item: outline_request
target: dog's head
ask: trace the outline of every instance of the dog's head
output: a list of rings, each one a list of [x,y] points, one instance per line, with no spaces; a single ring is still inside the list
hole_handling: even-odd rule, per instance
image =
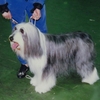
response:
[[[25,58],[25,56],[30,56],[31,54],[31,56],[35,54],[36,54],[36,53],[38,50],[40,46],[40,40],[39,33],[40,35],[39,31],[40,32],[33,24],[29,23],[19,23],[21,24],[17,24],[14,28],[11,35],[9,36],[10,44],[12,49],[16,54],[21,56],[21,57]]]

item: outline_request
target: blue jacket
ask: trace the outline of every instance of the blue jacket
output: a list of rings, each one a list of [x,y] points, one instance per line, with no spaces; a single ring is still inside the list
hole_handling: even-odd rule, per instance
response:
[[[7,3],[6,2],[6,0],[0,0],[0,5]]]
[[[0,5],[4,4],[8,2],[8,5],[10,3],[14,4],[19,2],[20,3],[21,2],[28,1],[34,4],[35,3],[39,3],[43,5],[45,1],[46,0],[18,0],[20,1],[16,0],[0,0]]]

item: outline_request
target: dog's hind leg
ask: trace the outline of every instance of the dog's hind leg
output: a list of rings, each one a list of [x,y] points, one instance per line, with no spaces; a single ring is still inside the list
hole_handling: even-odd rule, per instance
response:
[[[82,82],[87,83],[91,85],[96,82],[97,80],[99,80],[99,76],[98,76],[97,69],[95,67],[94,68],[92,62],[88,62],[88,61],[83,63],[84,63],[78,64],[77,68],[76,69],[78,74],[82,77]],[[88,62],[88,63],[87,62]],[[79,67],[78,66],[79,66]]]
[[[82,82],[89,83],[91,85],[97,81],[98,79],[99,81],[99,75],[98,77],[97,69],[94,67],[93,71],[88,75],[86,76],[82,79]]]
[[[94,47],[91,41],[90,42],[88,38],[87,41],[83,42],[79,42],[80,44],[79,43],[79,48],[77,52],[76,59],[75,57],[76,67],[77,72],[82,78],[82,82],[88,83],[91,84],[95,83],[98,79],[99,81],[99,77],[97,71],[97,70],[94,66],[94,55],[95,57]]]

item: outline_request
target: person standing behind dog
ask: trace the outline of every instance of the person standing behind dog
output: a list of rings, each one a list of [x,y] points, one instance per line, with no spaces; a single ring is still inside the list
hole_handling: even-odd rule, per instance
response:
[[[29,19],[32,18],[33,20],[33,24],[36,19],[37,21],[36,20],[36,25],[40,30],[41,32],[46,33],[47,33],[46,17],[45,4],[45,0],[0,0],[0,11],[2,14],[2,15],[5,19],[9,19],[11,22],[12,30],[16,24],[14,21],[14,20],[18,23],[25,22],[26,16],[27,13]],[[18,72],[17,77],[20,78],[24,78],[26,74],[29,69],[28,65],[27,64],[26,60],[22,59],[19,55],[18,58],[21,64],[20,70]]]

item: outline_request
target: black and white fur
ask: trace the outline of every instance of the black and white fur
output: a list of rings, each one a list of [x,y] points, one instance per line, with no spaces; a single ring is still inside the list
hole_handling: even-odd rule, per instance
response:
[[[81,77],[82,78],[82,82],[86,82],[87,83],[92,84],[98,80],[99,80],[99,77],[97,73],[96,67],[94,67],[94,45],[89,35],[85,33],[81,32],[74,32],[72,33],[59,35],[43,34],[40,30],[30,23],[23,23],[16,25],[11,35],[9,36],[10,40],[11,47],[16,43],[19,45],[14,49],[12,48],[15,53],[23,58],[27,60],[30,70],[34,75],[30,82],[34,87],[35,85],[35,91],[41,93],[46,93],[46,92],[51,90],[56,84],[56,77],[58,74],[62,74],[67,73],[71,70],[75,70]]]

